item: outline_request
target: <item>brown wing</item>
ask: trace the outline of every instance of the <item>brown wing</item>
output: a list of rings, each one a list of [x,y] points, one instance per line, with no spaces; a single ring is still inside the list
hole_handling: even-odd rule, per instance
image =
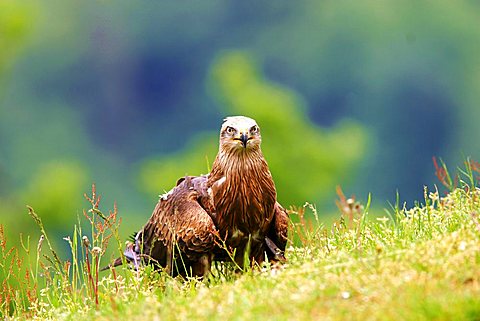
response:
[[[289,219],[287,212],[277,201],[274,208],[274,217],[266,238],[265,240],[267,246],[270,251],[267,251],[268,258],[271,260],[278,260],[282,261],[285,260],[284,253],[287,244]]]
[[[211,262],[211,253],[215,246],[216,228],[210,215],[201,204],[209,203],[203,199],[208,193],[204,192],[206,177],[200,177],[188,177],[179,180],[176,187],[166,194],[162,196],[156,206],[150,219],[136,237],[135,248],[135,253],[142,253],[147,260],[165,268],[173,274],[188,274],[191,269],[195,270],[197,265]]]

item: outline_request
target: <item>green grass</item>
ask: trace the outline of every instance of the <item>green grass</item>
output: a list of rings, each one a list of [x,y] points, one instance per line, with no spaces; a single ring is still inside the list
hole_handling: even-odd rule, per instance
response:
[[[0,241],[0,274],[4,289],[0,306],[3,316],[9,314],[16,318],[122,320],[126,319],[155,320],[396,320],[480,320],[480,189],[474,187],[476,182],[472,181],[460,188],[453,188],[445,198],[425,190],[424,202],[410,209],[402,208],[397,204],[382,218],[369,213],[368,203],[364,208],[344,198],[338,202],[343,215],[331,228],[323,226],[317,216],[315,208],[308,205],[291,214],[293,218],[291,238],[297,240],[287,250],[288,263],[276,266],[268,264],[238,273],[226,266],[218,266],[207,281],[175,279],[147,268],[138,272],[124,268],[98,273],[98,267],[106,264],[110,258],[103,254],[106,240],[112,240],[119,252],[122,246],[117,233],[118,223],[112,212],[101,219],[94,195],[89,199],[92,206],[89,217],[93,222],[89,238],[91,245],[82,243],[82,231],[76,228],[71,241],[74,260],[70,263],[58,262],[53,253],[55,249],[43,249],[38,258],[18,269],[21,276],[28,267],[29,283],[23,278],[8,273],[9,266],[8,246]],[[5,297],[5,283],[14,289],[7,306]],[[113,219],[113,223],[101,230],[101,225]],[[304,216],[314,217],[313,223],[305,221]],[[96,254],[91,250],[95,246],[102,250]],[[36,261],[40,261],[39,272],[35,272]],[[86,253],[90,253],[88,266]]]

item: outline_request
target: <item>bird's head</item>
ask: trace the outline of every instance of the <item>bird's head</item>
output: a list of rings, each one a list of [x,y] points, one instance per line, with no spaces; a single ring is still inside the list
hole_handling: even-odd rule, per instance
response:
[[[234,116],[225,118],[220,131],[220,149],[227,151],[243,151],[256,150],[260,149],[261,140],[260,129],[255,120],[244,116]]]

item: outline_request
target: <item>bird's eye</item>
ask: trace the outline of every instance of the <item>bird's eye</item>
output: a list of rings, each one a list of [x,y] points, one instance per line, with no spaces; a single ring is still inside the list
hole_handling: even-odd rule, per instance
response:
[[[226,132],[229,134],[233,134],[235,133],[235,129],[232,127],[228,126],[226,129]]]
[[[250,131],[252,134],[256,134],[260,131],[259,130],[258,126],[254,125],[256,126],[252,126],[250,130]]]

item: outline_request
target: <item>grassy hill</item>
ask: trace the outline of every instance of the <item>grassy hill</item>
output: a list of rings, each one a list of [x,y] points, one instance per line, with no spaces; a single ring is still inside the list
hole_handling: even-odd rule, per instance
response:
[[[443,197],[436,191],[430,192],[425,189],[425,200],[411,209],[401,208],[398,203],[383,217],[370,215],[368,203],[364,207],[352,200],[341,197],[338,203],[343,215],[329,229],[322,225],[313,206],[307,205],[292,213],[292,239],[296,245],[288,247],[286,264],[273,266],[269,264],[235,273],[230,266],[217,266],[207,281],[173,279],[165,274],[152,272],[149,268],[137,272],[124,268],[98,273],[98,266],[103,266],[110,258],[104,257],[105,242],[123,247],[117,233],[118,223],[115,210],[105,215],[96,210],[96,194],[91,197],[92,210],[85,214],[93,221],[88,244],[81,240],[82,232],[78,227],[71,239],[65,239],[72,247],[73,260],[66,262],[56,258],[48,247],[47,239],[43,240],[42,249],[32,246],[40,255],[33,253],[30,264],[16,264],[14,258],[16,250],[9,252],[8,244],[0,241],[1,311],[4,317],[8,314],[20,319],[69,319],[122,320],[126,319],[149,320],[409,320],[480,320],[480,189],[463,183],[464,188],[456,188]],[[41,219],[32,211],[34,217],[41,226]],[[315,217],[313,222],[305,220],[305,216]]]

